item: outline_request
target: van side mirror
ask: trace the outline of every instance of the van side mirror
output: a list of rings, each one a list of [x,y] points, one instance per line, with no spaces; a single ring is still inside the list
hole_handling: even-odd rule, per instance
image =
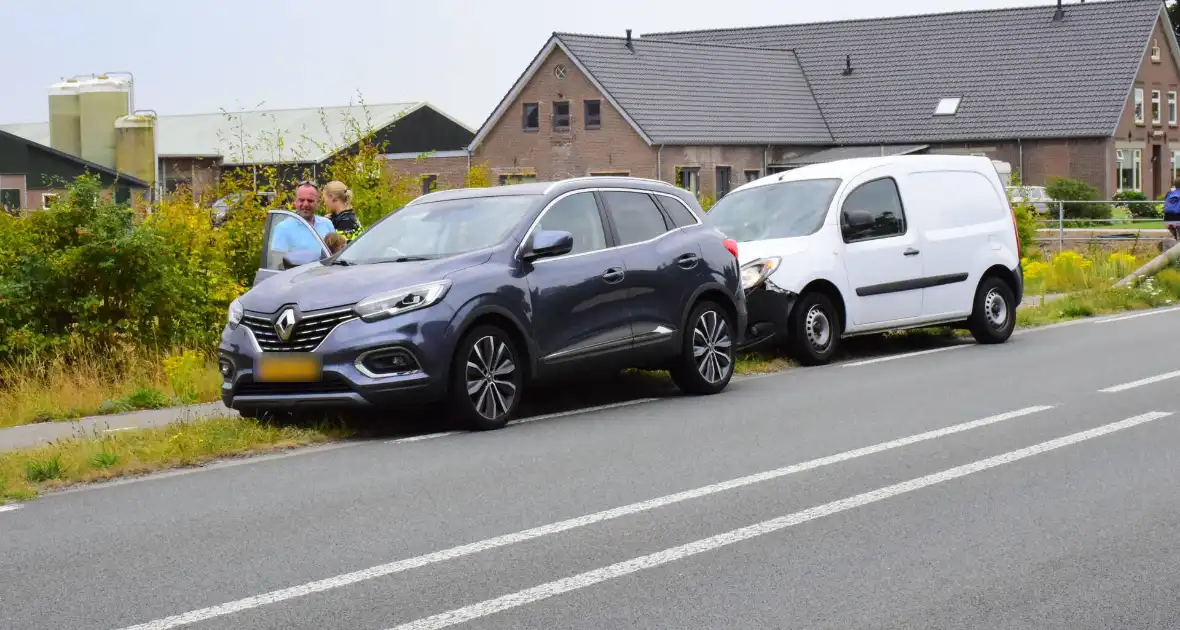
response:
[[[863,210],[848,210],[843,213],[845,224],[845,232],[858,232],[872,228],[875,224],[875,220],[871,212]]]
[[[559,256],[569,253],[573,248],[574,242],[572,234],[566,231],[552,230],[548,231],[540,231],[533,234],[530,245],[523,251],[522,260],[531,261],[541,258]]]

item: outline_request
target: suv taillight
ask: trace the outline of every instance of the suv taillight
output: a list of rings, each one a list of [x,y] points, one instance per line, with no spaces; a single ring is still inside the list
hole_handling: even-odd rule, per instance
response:
[[[723,243],[726,249],[736,258],[738,258],[738,244],[736,240],[730,239],[725,239]]]

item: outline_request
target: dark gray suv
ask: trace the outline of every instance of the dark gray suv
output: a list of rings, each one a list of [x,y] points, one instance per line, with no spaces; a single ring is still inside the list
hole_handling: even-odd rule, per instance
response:
[[[445,402],[470,429],[503,427],[517,412],[524,387],[551,377],[625,368],[669,369],[677,386],[689,394],[713,394],[724,390],[733,375],[735,351],[747,321],[735,243],[701,220],[701,210],[692,194],[663,182],[624,177],[588,177],[560,181],[435,192],[418,198],[375,224],[342,251],[332,256],[308,223],[290,212],[271,211],[265,232],[262,264],[254,287],[231,305],[220,345],[223,403],[246,414],[311,407],[392,407],[401,402]]]

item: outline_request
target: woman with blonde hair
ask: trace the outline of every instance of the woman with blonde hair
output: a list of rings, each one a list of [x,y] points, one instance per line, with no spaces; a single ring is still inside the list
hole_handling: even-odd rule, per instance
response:
[[[331,221],[336,232],[340,233],[346,240],[351,241],[361,232],[361,226],[352,207],[352,200],[353,194],[344,183],[335,180],[326,184],[323,188],[323,196],[324,204],[328,212],[328,217]]]

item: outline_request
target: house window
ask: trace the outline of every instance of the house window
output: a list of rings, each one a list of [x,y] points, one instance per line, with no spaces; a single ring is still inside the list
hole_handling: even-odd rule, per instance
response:
[[[601,102],[598,100],[589,100],[584,103],[585,109],[584,120],[586,129],[598,129],[601,125]]]
[[[559,101],[553,103],[553,126],[555,130],[568,130],[571,124],[570,107],[568,101]]]
[[[522,125],[524,130],[529,131],[534,131],[539,129],[539,103],[523,103],[523,120]]]
[[[944,98],[940,100],[936,107],[934,115],[938,116],[951,116],[956,114],[961,101],[961,97],[956,97],[952,98]]]
[[[695,195],[699,194],[699,168],[693,167],[685,167],[678,170],[677,178],[677,185],[682,188],[689,191]]]
[[[1161,63],[1161,49],[1158,43],[1158,39],[1153,39],[1151,49],[1151,61],[1154,63]]]
[[[1177,91],[1168,91],[1168,120],[1170,125],[1177,125]]]
[[[1157,125],[1161,123],[1161,94],[1159,90],[1153,90],[1151,93],[1151,106],[1152,122]]]
[[[57,193],[42,193],[42,209],[49,209],[53,203],[55,203],[58,197]]]
[[[1134,120],[1136,124],[1144,124],[1144,90],[1141,88],[1135,88],[1134,93]]]
[[[744,170],[745,182],[752,182],[760,178],[761,173],[760,170]]]
[[[502,174],[498,176],[499,185],[504,185],[525,183],[538,181],[535,174],[514,173],[512,174]]]
[[[727,166],[718,166],[715,170],[716,184],[715,188],[716,198],[720,199],[730,192],[731,188],[731,169]]]
[[[1171,177],[1173,183],[1180,177],[1180,151],[1172,150],[1171,153]]]
[[[436,189],[437,183],[437,175],[431,174],[430,175],[426,175],[421,178],[421,194],[424,195],[431,193]]]
[[[22,195],[20,189],[0,189],[0,208],[11,212],[21,209],[22,205],[21,200]]]
[[[1138,149],[1125,149],[1116,151],[1116,160],[1118,164],[1118,191],[1142,191],[1142,151]]]

